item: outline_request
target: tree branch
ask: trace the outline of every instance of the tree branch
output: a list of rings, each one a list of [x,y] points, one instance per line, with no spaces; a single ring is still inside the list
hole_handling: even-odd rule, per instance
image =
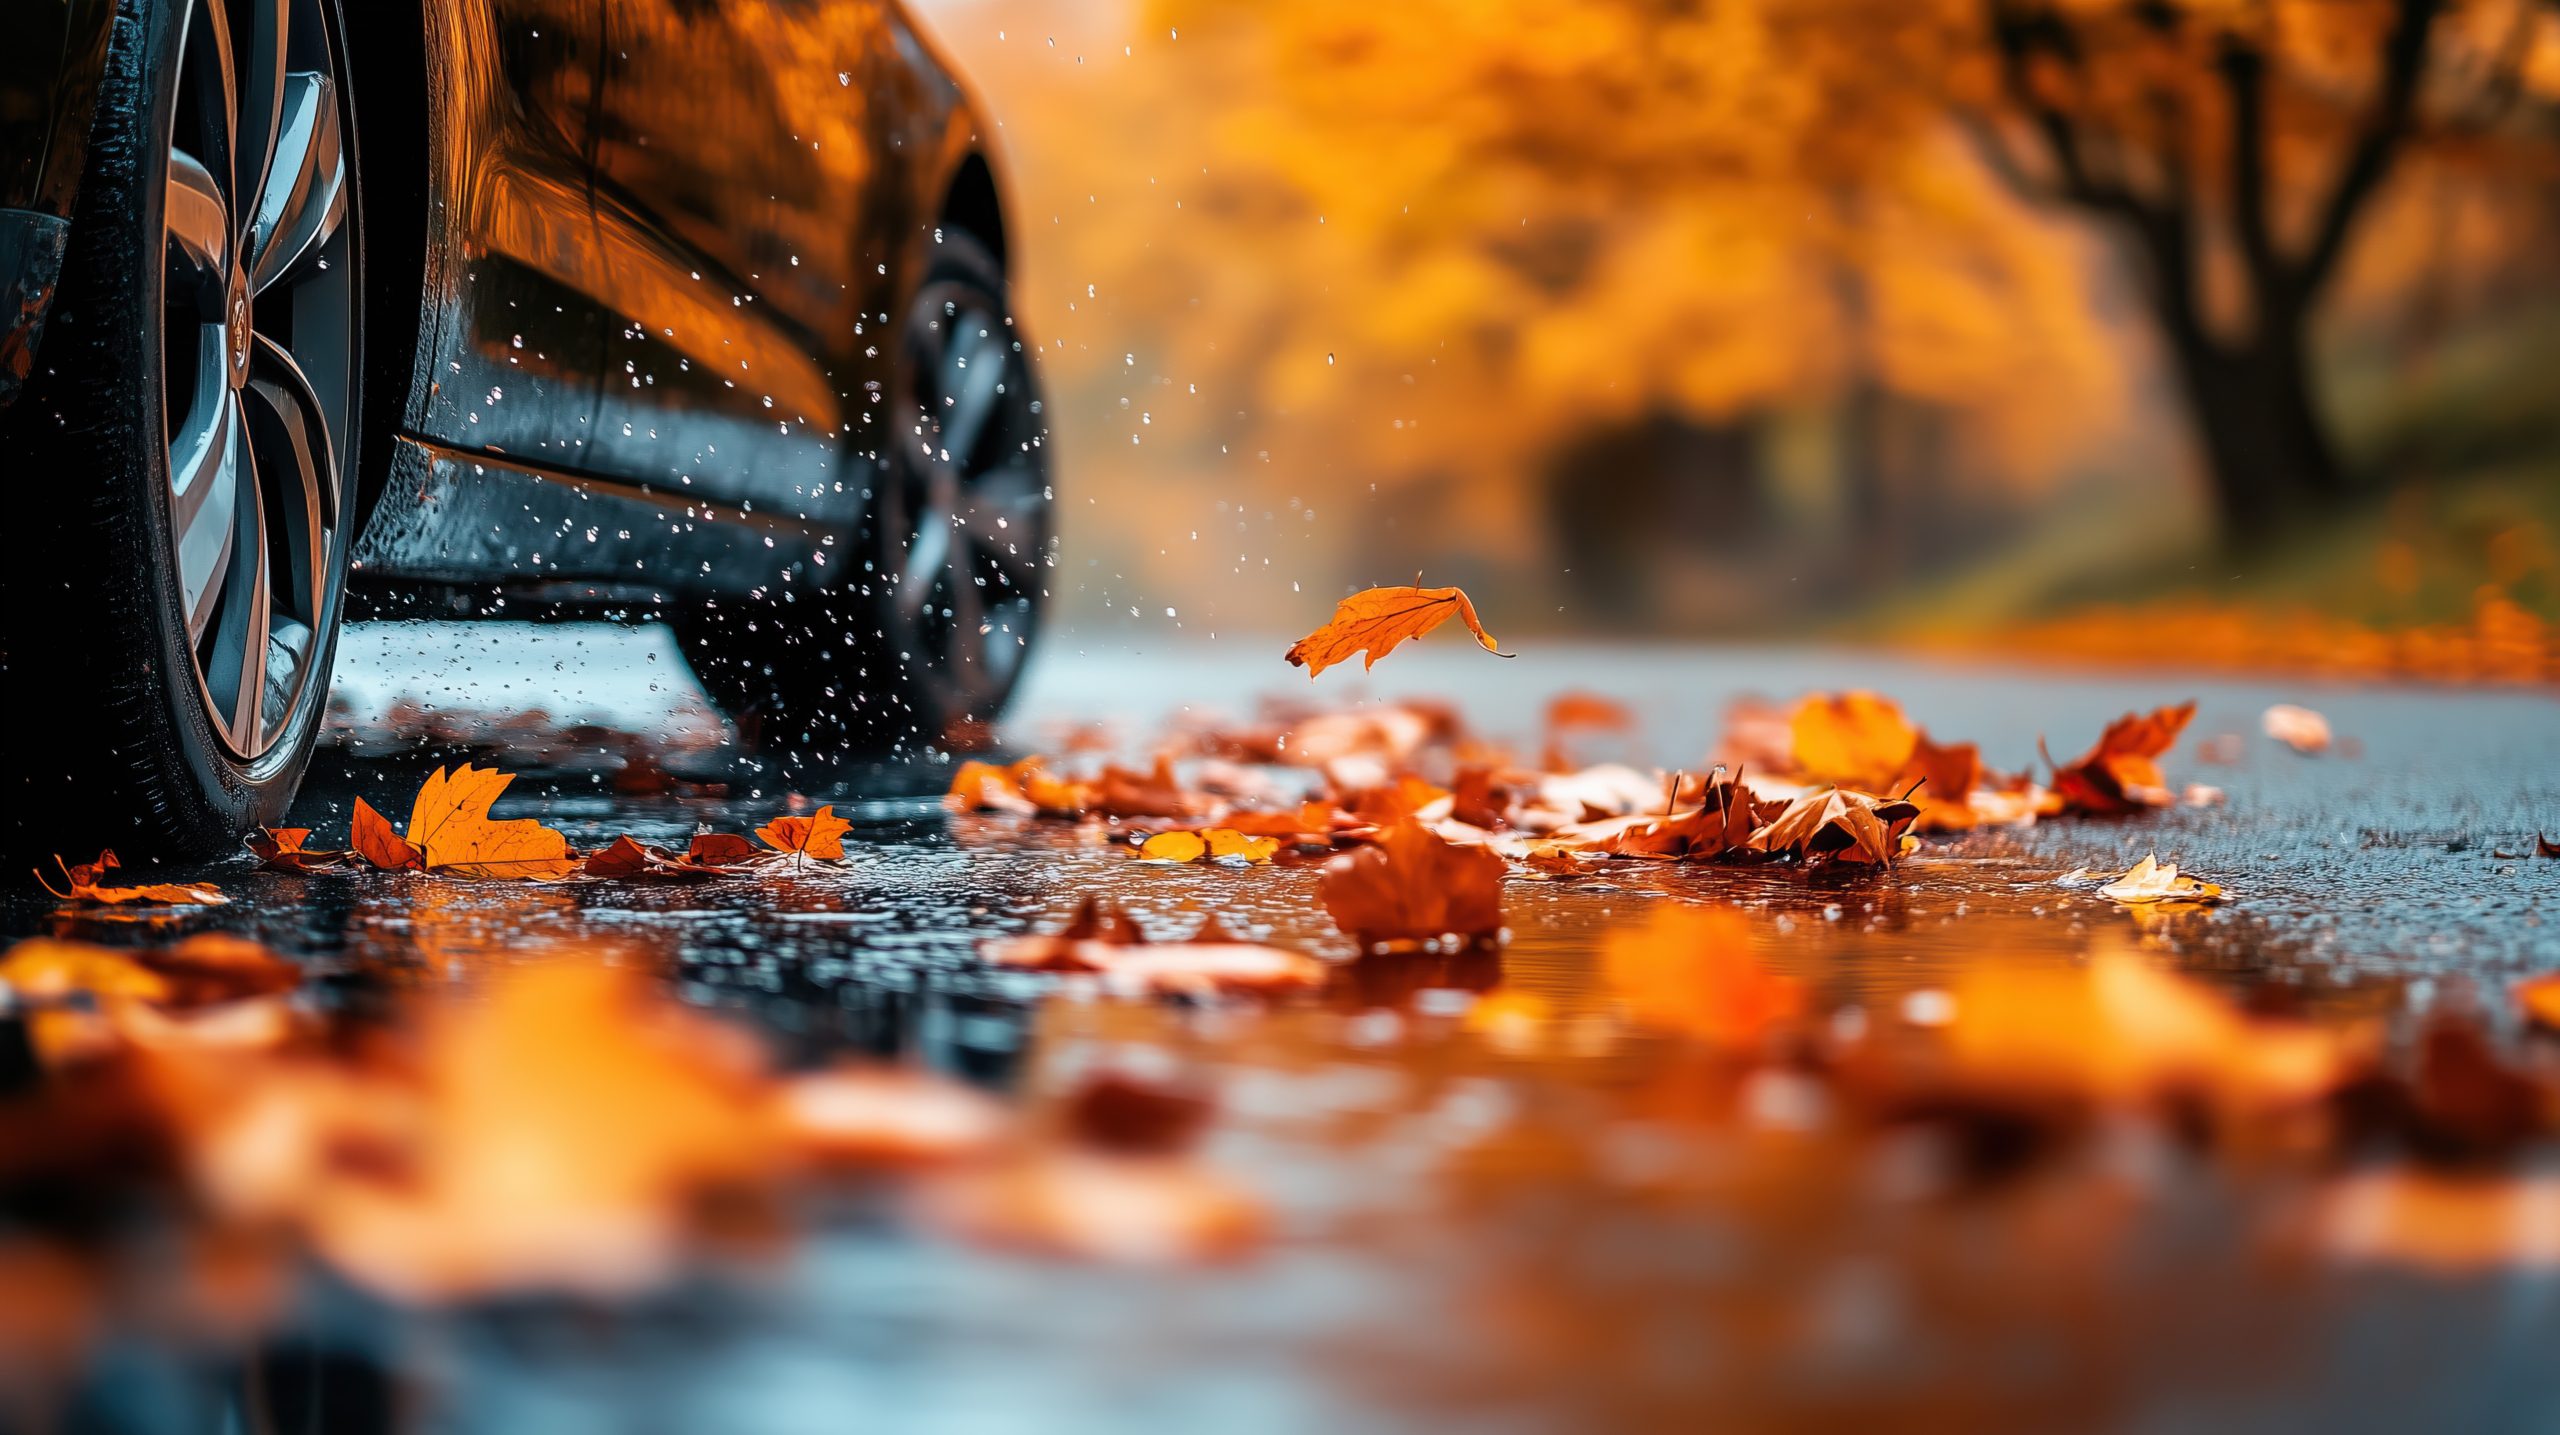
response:
[[[2293,269],[2293,291],[2304,301],[2315,295],[2333,273],[2357,217],[2389,171],[2411,129],[2429,55],[2433,24],[2442,9],[2442,0],[2399,0],[2398,14],[2384,47],[2381,79],[2371,108],[2326,203],[2322,205],[2309,247]]]

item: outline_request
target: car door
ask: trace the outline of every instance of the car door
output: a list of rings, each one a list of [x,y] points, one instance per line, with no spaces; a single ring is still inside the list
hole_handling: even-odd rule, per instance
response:
[[[609,305],[609,279],[593,255],[592,157],[593,113],[602,56],[601,0],[461,0],[425,6],[431,53],[452,58],[437,77],[436,105],[447,131],[435,155],[447,242],[430,265],[427,394],[412,433],[437,444],[537,467],[575,471],[592,466],[588,453]]]
[[[607,335],[596,435],[600,469],[629,480],[760,513],[844,528],[860,515],[869,483],[864,435],[892,347],[879,333],[889,244],[862,199],[875,180],[880,122],[870,95],[887,29],[880,0],[606,0],[607,61],[597,107],[598,234],[619,307]]]

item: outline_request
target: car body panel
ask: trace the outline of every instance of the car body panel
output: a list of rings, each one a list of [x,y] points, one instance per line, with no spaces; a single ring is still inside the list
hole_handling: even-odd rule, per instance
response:
[[[360,583],[425,582],[606,592],[750,591],[821,568],[857,531],[892,441],[902,297],[912,292],[955,173],[984,147],[972,107],[953,76],[894,0],[370,0],[352,17],[360,182],[403,219],[413,258],[419,284],[412,356],[388,354],[365,479],[374,517],[352,556]],[[0,62],[0,179],[59,221],[82,159],[62,144],[85,137],[115,0],[0,0],[31,58]],[[0,257],[30,274],[0,318],[42,309],[63,239],[59,224],[0,225]],[[10,328],[13,361],[32,362],[32,325]]]
[[[0,410],[9,407],[31,373],[60,273],[115,9],[114,0],[0,0],[0,129]]]

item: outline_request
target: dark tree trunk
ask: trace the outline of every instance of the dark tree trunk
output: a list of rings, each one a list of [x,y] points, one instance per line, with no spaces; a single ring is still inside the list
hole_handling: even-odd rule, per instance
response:
[[[2345,480],[2326,421],[2319,410],[2302,333],[2269,329],[2238,344],[2221,343],[2172,323],[2171,356],[2227,547],[2246,550],[2290,529],[2308,515],[2344,496]]]

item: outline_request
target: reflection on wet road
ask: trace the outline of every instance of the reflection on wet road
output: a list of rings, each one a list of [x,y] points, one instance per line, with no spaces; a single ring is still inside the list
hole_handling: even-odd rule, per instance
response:
[[[942,811],[943,769],[863,769],[807,794],[855,820],[842,868],[745,883],[515,885],[213,873],[239,904],[194,922],[250,934],[314,964],[339,1000],[407,972],[473,972],[547,943],[597,938],[661,965],[684,1000],[752,1021],[791,1065],[856,1049],[982,1080],[1036,1110],[1096,1065],[1143,1057],[1208,1083],[1221,1103],[1203,1153],[1271,1208],[1266,1249],[1235,1268],[1140,1270],[1018,1259],[927,1235],[934,1221],[886,1189],[811,1212],[818,1233],[787,1259],[693,1284],[607,1322],[550,1307],[404,1317],[346,1296],[309,1317],[321,1339],[364,1350],[428,1396],[432,1428],[754,1430],[820,1429],[888,1409],[902,1428],[1112,1430],[1143,1424],[1286,1430],[1468,1423],[1520,1429],[1727,1428],[2095,1428],[2176,1420],[2213,1428],[2401,1428],[2455,1387],[2486,1403],[2476,1428],[2527,1428],[2555,1394],[2537,1356],[2560,1327],[2550,1269],[2426,1280],[2321,1259],[2322,1191],[2294,1166],[2201,1162],[2154,1130],[2100,1128],[2066,1165],[1965,1202],[1921,1198],[1963,1182],[1918,1148],[1831,1138],[1823,1091],[1774,1067],[1749,1072],[1615,1024],[1593,958],[1599,934],[1679,898],[1740,902],[1765,961],[1806,981],[1834,1022],[1882,1023],[1972,973],[2078,964],[2093,949],[2132,948],[2297,1011],[2392,1020],[2555,964],[2560,869],[2491,855],[2560,818],[2560,723],[2542,694],[2276,686],[1948,669],[1857,654],[1536,647],[1515,664],[1425,647],[1323,691],[1452,697],[1478,729],[1527,750],[1552,692],[1591,689],[1630,703],[1643,727],[1609,757],[1694,765],[1732,697],[1863,685],[1892,693],[1933,732],[1980,740],[1993,767],[2026,767],[2041,735],[2074,750],[2116,713],[2193,694],[2203,706],[2169,776],[2224,787],[2228,805],[1932,841],[1889,878],[1811,883],[1782,871],[1619,863],[1595,881],[1511,884],[1508,946],[1491,959],[1357,961],[1315,899],[1313,869],[1141,865],[1093,829]],[[720,747],[669,648],[648,632],[403,626],[358,635],[342,690],[366,755],[325,762],[296,819],[338,833],[353,796],[396,807],[442,750],[406,751],[384,714],[443,714],[450,737],[541,695],[551,720],[513,730],[543,752],[503,811],[538,813],[583,849],[622,832],[679,845],[702,823],[745,830],[790,796]],[[1321,996],[1272,1008],[1135,1004],[976,961],[982,939],[1058,923],[1088,895],[1110,896],[1161,936],[1215,913],[1240,934],[1337,960]],[[1167,720],[1307,690],[1265,643],[1078,654],[1071,636],[1049,648],[1008,736],[1024,752],[1106,723],[1136,755]],[[2076,867],[2114,871],[2152,849],[2231,888],[2232,906],[2147,920],[2055,878]],[[2323,710],[2357,753],[2304,759],[2256,734],[2261,710],[2290,699]],[[634,750],[613,734],[691,731],[647,796],[613,791]],[[13,900],[7,929],[117,933]],[[1485,992],[1535,997],[1535,1020],[1485,1021]],[[2198,745],[2237,733],[2236,761],[2200,764]]]

